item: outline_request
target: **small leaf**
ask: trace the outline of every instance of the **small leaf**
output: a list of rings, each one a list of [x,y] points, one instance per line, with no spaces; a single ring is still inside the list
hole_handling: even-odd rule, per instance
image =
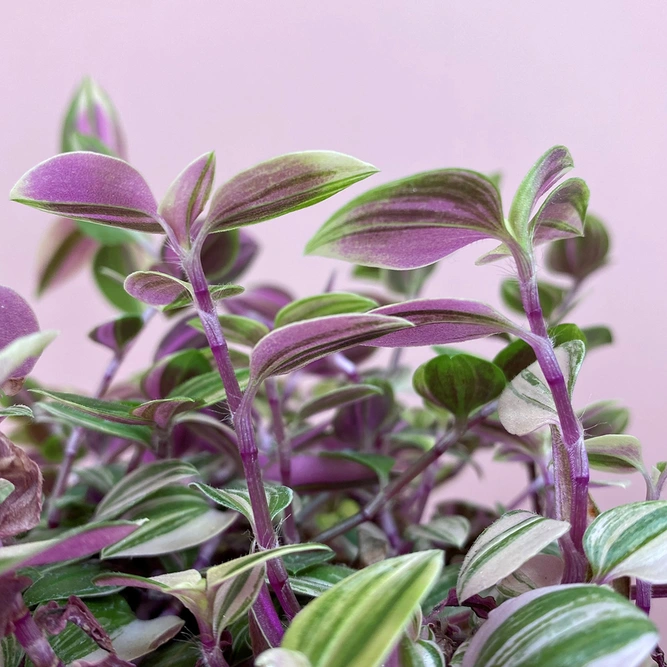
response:
[[[507,597],[515,597],[531,590],[559,584],[561,582],[564,568],[563,560],[559,556],[547,553],[540,553],[530,559],[514,572],[506,577],[497,584],[498,590]]]
[[[167,429],[173,420],[174,416],[184,411],[191,410],[196,407],[196,403],[193,399],[185,397],[173,397],[175,398],[160,399],[149,401],[138,406],[132,410],[132,414],[140,418],[153,422],[159,427],[163,429]]]
[[[93,261],[93,276],[100,291],[107,300],[115,307],[123,312],[133,314],[140,314],[144,307],[124,289],[123,282],[129,274],[136,270],[138,263],[136,252],[129,246],[115,245],[113,246],[102,246],[97,252]]]
[[[582,280],[605,265],[610,247],[609,235],[602,221],[591,215],[587,215],[585,223],[583,237],[555,241],[549,248],[546,257],[547,266],[553,271],[571,276],[577,280]]]
[[[57,421],[113,436],[147,445],[151,444],[151,429],[146,426],[121,423],[87,413],[67,405],[48,402],[39,402],[39,413],[45,413]]]
[[[537,202],[567,171],[573,167],[573,162],[569,151],[563,146],[555,146],[544,153],[530,170],[520,185],[512,202],[507,221],[507,226],[512,235],[525,248],[531,239],[530,228],[531,215]]]
[[[448,667],[441,650],[435,641],[418,640],[414,642],[408,637],[404,637],[399,646],[398,658],[400,667]]]
[[[240,513],[246,518],[254,529],[254,521],[250,497],[247,487],[241,486],[231,486],[223,489],[219,489],[200,483],[195,483],[190,485],[218,504],[222,506]],[[264,488],[271,518],[275,518],[292,503],[293,491],[287,487],[275,484],[265,484]]]
[[[506,384],[506,379],[502,370],[492,363],[471,355],[461,354],[450,356],[442,354],[418,368],[413,378],[413,384],[415,391],[430,402],[449,411],[458,417],[465,417],[478,408],[489,403],[500,395]]]
[[[49,230],[41,245],[38,273],[37,295],[41,296],[49,289],[55,287],[64,282],[87,264],[93,257],[96,247],[94,240],[84,234],[77,225],[68,219],[58,219]]]
[[[139,524],[125,521],[90,523],[84,526],[62,533],[51,539],[5,546],[0,551],[0,574],[23,568],[82,558],[89,556],[125,537],[138,528]]]
[[[10,193],[10,198],[14,201],[65,217],[141,231],[159,233],[163,231],[157,216],[157,204],[143,177],[127,163],[117,158],[90,152],[70,152],[53,157],[39,164],[22,176]]]
[[[297,322],[332,315],[351,313],[362,313],[378,306],[376,301],[356,294],[343,292],[329,292],[322,294],[308,297],[291,302],[280,310],[276,315],[274,324],[276,328]]]
[[[304,403],[298,413],[299,418],[304,420],[314,415],[327,410],[339,408],[351,404],[357,404],[365,399],[375,396],[382,395],[382,389],[374,385],[366,384],[355,384],[337,388],[316,397]]]
[[[8,480],[0,477],[0,505],[12,494],[15,489],[14,484]],[[2,512],[1,508],[0,512]]]
[[[175,397],[182,396],[186,396],[195,401],[199,407],[207,407],[226,400],[226,391],[222,383],[218,370],[208,372],[190,379],[176,387],[172,392]],[[249,377],[249,373],[247,369],[241,369],[236,371],[236,376],[242,391],[248,386]]]
[[[457,595],[460,602],[482,592],[513,572],[551,543],[569,531],[569,523],[545,518],[524,510],[515,510],[505,514],[486,529],[475,541],[467,553],[460,570],[457,585]]]
[[[153,306],[168,306],[181,297],[191,294],[191,288],[189,284],[170,275],[157,271],[135,271],[125,278],[123,287],[126,292],[138,300]]]
[[[133,341],[142,329],[144,325],[144,321],[142,317],[138,315],[124,315],[104,323],[94,328],[88,335],[90,339],[108,348],[117,353],[125,349],[128,344]]]
[[[611,434],[613,435],[623,433],[627,427],[629,420],[629,410],[624,407],[616,405],[616,401],[601,401],[588,406],[583,410],[578,415],[582,422],[582,427],[588,438]]]
[[[159,207],[159,213],[174,233],[182,247],[190,246],[190,230],[197,217],[202,213],[211,192],[215,170],[215,156],[213,152],[202,155],[184,169],[170,186]]]
[[[594,582],[607,583],[624,576],[633,576],[654,583],[662,584],[667,583],[667,561],[664,556],[667,545],[667,501],[658,500],[631,503],[619,506],[598,515],[588,528],[584,536],[584,549],[592,567]]]
[[[522,330],[498,312],[486,304],[462,299],[419,299],[377,308],[369,313],[402,318],[412,323],[415,327],[384,336],[368,344],[384,347],[405,347],[435,345],[442,345],[480,338],[500,333],[509,333],[522,337],[526,337]]]
[[[549,318],[565,297],[565,290],[555,285],[540,281],[538,284],[538,292],[541,307],[545,318]],[[520,292],[519,284],[516,279],[508,279],[503,281],[501,288],[501,296],[505,304],[512,310],[521,314],[525,314]]]
[[[154,400],[168,397],[171,392],[176,391],[179,386],[189,380],[211,372],[211,365],[202,351],[197,349],[185,349],[160,357],[158,361],[144,376],[141,381],[141,389],[147,397]],[[184,393],[183,395],[196,399],[189,393]],[[177,335],[181,332],[177,331]]]
[[[29,407],[25,405],[18,404],[5,407],[0,407],[0,421],[4,418],[10,417],[19,418],[26,418],[33,419],[34,415],[32,411]]]
[[[539,364],[536,361],[514,378],[507,386],[501,395],[498,404],[498,414],[503,427],[510,433],[516,435],[526,435],[545,425],[559,423],[555,404]],[[585,353],[585,345],[580,340],[572,340],[555,349],[556,358],[563,373],[570,395]]]
[[[412,618],[415,608],[437,578],[442,566],[442,553],[438,551],[427,551],[384,560],[368,567],[346,578],[311,602],[294,618],[283,639],[282,647],[305,654],[314,667],[348,667],[355,664],[373,667],[381,665]]]
[[[353,450],[344,451],[324,451],[320,453],[321,457],[333,459],[339,459],[351,461],[358,463],[372,470],[377,475],[381,485],[386,485],[389,480],[389,475],[395,464],[395,459],[389,456],[376,453],[357,452]]]
[[[39,332],[39,325],[33,311],[26,301],[16,292],[8,287],[0,286],[0,351],[11,343],[22,337]],[[15,368],[16,377],[24,377],[30,373],[36,362],[36,358],[28,361],[24,358],[21,365]],[[0,384],[4,382],[5,376],[0,368]]]
[[[295,593],[311,597],[318,597],[331,588],[339,582],[355,573],[353,569],[343,565],[333,564],[322,564],[313,566],[290,577],[290,584]]]
[[[236,315],[220,315],[218,318],[225,337],[228,342],[232,342],[253,347],[269,332],[268,327],[262,323],[247,317]],[[199,318],[195,318],[188,321],[189,326],[203,332],[203,326]]]
[[[210,508],[201,496],[187,488],[177,487],[167,487],[150,494],[125,514],[130,520],[147,519],[134,533],[101,551],[104,559],[118,558],[145,557],[173,553],[199,545],[225,531],[237,519],[233,513],[224,513]]]
[[[535,245],[564,238],[579,237],[583,235],[584,224],[589,198],[589,190],[585,182],[579,178],[571,178],[559,185],[548,195],[538,211],[530,221],[529,232],[532,236]]]
[[[305,571],[309,571],[314,567],[330,561],[336,555],[332,552],[312,551],[307,552],[299,552],[287,555],[282,558],[285,568],[290,575],[294,576]]]
[[[398,318],[372,314],[356,314],[351,314],[322,317],[292,324],[276,329],[263,338],[253,350],[250,363],[251,383],[256,386],[269,377],[295,371],[318,359],[377,338],[385,334],[409,327],[410,323]]]
[[[598,347],[614,343],[612,331],[607,326],[592,326],[590,327],[585,327],[582,331],[586,337],[586,345],[588,351]]]
[[[375,167],[350,156],[330,151],[305,151],[280,156],[259,164],[237,175],[218,189],[212,199],[209,213],[204,224],[205,233],[228,230],[265,221],[314,204],[330,197],[353,184],[377,172]]]
[[[39,331],[15,339],[0,350],[0,389],[10,396],[19,392],[23,385],[24,378],[33,368],[37,360],[44,350],[57,336],[59,332],[51,331]]]
[[[406,537],[412,541],[421,540],[427,541],[435,545],[440,545],[453,546],[460,549],[465,543],[468,537],[470,530],[470,523],[464,516],[445,516],[443,517],[436,517],[425,524],[415,525],[409,526],[406,532]]]
[[[375,188],[354,200],[331,217],[307,245],[305,252],[365,265],[391,269],[413,269],[431,264],[459,249],[476,241],[487,238],[506,239],[507,235],[503,222],[502,206],[497,188],[483,175],[475,172],[457,169],[444,169],[419,174]]]
[[[148,495],[165,487],[181,483],[187,479],[198,475],[198,471],[191,465],[185,462],[174,460],[152,462],[144,465],[123,478],[98,504],[95,515],[98,520],[113,518],[119,516],[138,503]]]
[[[597,665],[607,667],[639,667],[652,651],[658,640],[657,628],[640,609],[609,588],[585,584],[570,584],[537,589],[505,602],[490,613],[489,618],[471,640],[461,664],[465,667],[559,667],[566,665]]]
[[[585,445],[590,467],[597,470],[624,474],[637,471],[645,473],[642,457],[642,448],[638,439],[628,435],[604,435],[585,440]]]
[[[238,285],[227,284],[229,285],[213,285],[209,286],[209,292],[212,300],[216,302],[221,300],[238,296],[244,292],[244,288]],[[181,294],[175,301],[164,307],[165,311],[175,310],[181,308],[191,305],[192,297],[189,291]]]
[[[51,392],[33,388],[32,393],[51,399],[62,405],[79,410],[89,415],[121,424],[130,424],[137,425],[150,423],[148,420],[133,416],[131,411],[139,404],[135,402],[123,401],[111,401],[62,392]],[[44,403],[39,405],[44,408]]]

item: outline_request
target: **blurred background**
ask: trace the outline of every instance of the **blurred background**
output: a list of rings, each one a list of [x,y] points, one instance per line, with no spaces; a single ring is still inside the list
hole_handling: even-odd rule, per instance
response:
[[[611,263],[586,286],[583,303],[570,318],[580,325],[610,324],[616,344],[590,353],[576,389],[576,407],[612,397],[632,409],[629,432],[642,439],[647,463],[667,459],[662,430],[667,368],[665,286],[665,157],[667,153],[667,4],[659,1],[562,1],[558,3],[420,0],[260,2],[147,0],[40,2],[25,0],[3,15],[0,67],[0,191],[7,193],[26,169],[58,152],[60,126],[68,101],[84,75],[91,75],[107,90],[121,114],[132,164],[144,174],[158,198],[185,165],[204,151],[217,150],[217,183],[255,163],[281,153],[307,149],[330,149],[348,153],[379,166],[381,173],[324,203],[251,229],[264,248],[244,284],[283,284],[300,297],[320,291],[335,269],[338,287],[351,286],[349,265],[302,255],[306,242],[333,211],[370,186],[423,170],[449,166],[500,173],[506,207],[519,181],[538,156],[555,143],[567,144],[591,192],[590,211],[604,219],[612,234]],[[38,364],[36,377],[78,391],[92,391],[106,364],[109,353],[88,340],[86,332],[113,313],[84,273],[38,300],[35,296],[38,251],[51,217],[0,198],[0,281],[32,300],[42,326],[62,332]],[[509,275],[510,265],[474,266],[474,260],[492,245],[478,244],[442,261],[430,283],[426,295],[471,297],[500,307],[499,284]],[[495,464],[479,480],[472,470],[449,490],[492,502],[509,500],[525,483],[519,466]],[[643,484],[637,478],[630,488],[597,491],[602,508],[643,497]],[[124,373],[138,369],[159,333],[160,323],[153,323],[154,333],[134,349]],[[471,347],[494,355],[498,344],[484,342]],[[418,361],[424,353],[414,352],[407,359]]]

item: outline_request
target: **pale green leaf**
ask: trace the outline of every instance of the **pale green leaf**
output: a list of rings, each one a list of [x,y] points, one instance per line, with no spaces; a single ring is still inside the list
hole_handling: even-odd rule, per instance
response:
[[[313,318],[346,313],[358,313],[365,312],[378,306],[377,302],[372,299],[348,292],[328,292],[290,302],[276,314],[274,326],[278,327]]]
[[[281,648],[274,648],[263,652],[257,658],[255,662],[255,667],[313,667],[306,656],[299,652]]]
[[[412,541],[421,540],[425,540],[436,545],[445,545],[454,546],[460,548],[465,544],[470,530],[470,522],[464,516],[441,516],[433,519],[425,524],[411,526],[406,530],[406,537]]]
[[[0,503],[4,502],[9,495],[14,491],[15,487],[13,483],[6,479],[0,477]]]
[[[0,422],[2,418],[11,417],[17,418],[26,417],[32,419],[34,415],[30,407],[23,405],[12,405],[7,407],[0,407]]]
[[[294,592],[301,595],[312,597],[318,597],[339,582],[355,573],[355,570],[344,565],[334,564],[322,564],[315,565],[290,577],[290,583]]]
[[[22,366],[24,362],[31,358],[40,356],[46,347],[55,339],[58,334],[56,331],[40,331],[17,338],[0,350],[0,388],[6,380],[12,377],[13,373]]]
[[[585,445],[588,456],[589,466],[593,469],[623,474],[636,471],[645,472],[642,456],[642,449],[639,440],[635,437],[623,434],[617,435],[603,435],[585,440]]]
[[[492,586],[516,570],[547,546],[569,530],[569,523],[545,518],[524,510],[515,510],[505,514],[482,532],[467,553],[460,570],[457,585],[458,600],[462,602]]]

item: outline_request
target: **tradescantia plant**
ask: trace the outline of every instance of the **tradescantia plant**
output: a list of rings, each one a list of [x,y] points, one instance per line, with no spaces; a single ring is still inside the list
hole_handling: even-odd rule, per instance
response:
[[[571,397],[585,354],[613,341],[607,326],[579,328],[569,318],[584,285],[607,261],[610,241],[603,222],[587,213],[588,190],[581,178],[562,179],[573,164],[568,150],[557,145],[538,159],[504,212],[496,178],[463,169],[439,169],[375,187],[340,208],[312,237],[306,252],[350,261],[358,288],[343,290],[332,284],[300,299],[273,283],[243,289],[243,275],[257,255],[257,240],[244,228],[326,200],[377,171],[371,164],[335,152],[309,151],[272,158],[216,186],[213,152],[193,160],[159,200],[127,158],[124,136],[110,98],[88,79],[75,94],[63,126],[61,153],[32,168],[13,186],[11,199],[57,216],[44,245],[37,283],[41,295],[86,267],[118,316],[93,328],[88,337],[109,350],[110,360],[92,397],[39,383],[30,373],[56,332],[41,331],[31,307],[10,287],[0,287],[0,540],[0,666],[164,666],[340,667],[664,665],[656,628],[650,617],[652,598],[667,596],[667,501],[661,500],[667,463],[646,467],[638,439],[626,434],[627,410],[608,400],[575,409]],[[489,238],[497,243],[478,263],[508,260],[514,275],[499,287],[508,315],[475,300],[419,297],[437,262],[468,244]],[[447,484],[491,447],[497,460],[525,467],[529,481],[506,506],[448,499]],[[647,499],[600,513],[592,496],[609,482],[591,479],[590,470],[642,476]],[[119,381],[117,371],[152,318],[166,323],[165,333],[141,372]],[[493,360],[467,353],[457,344],[487,336],[498,348]],[[423,347],[428,357],[417,369],[407,369],[400,352],[407,347]],[[537,278],[540,245],[553,279]],[[392,348],[384,366],[378,348]]]

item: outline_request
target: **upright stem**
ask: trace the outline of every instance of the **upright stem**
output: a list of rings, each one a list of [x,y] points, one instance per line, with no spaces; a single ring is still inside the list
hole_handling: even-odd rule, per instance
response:
[[[279,544],[271,519],[258,460],[259,455],[251,415],[253,397],[242,393],[232,365],[228,349],[208,287],[198,249],[194,248],[184,263],[184,269],[193,289],[196,307],[222,380],[231,412],[239,446],[239,450],[249,493],[258,544],[263,549],[271,549]],[[268,562],[267,571],[269,581],[285,612],[291,619],[301,609],[289,584],[287,573],[281,560],[275,559]]]
[[[35,667],[63,667],[63,663],[58,659],[43,632],[37,625],[25,604],[20,594],[16,594],[14,600],[11,604],[10,619],[10,628],[19,643]]]
[[[275,379],[270,378],[265,381],[265,387],[272,417],[273,431],[277,444],[281,482],[285,487],[291,487],[291,443],[286,433],[282,413],[281,399]],[[299,537],[294,516],[292,502],[285,511],[284,534],[289,543],[299,543]]]
[[[539,299],[534,259],[517,250],[514,254],[517,266],[522,301],[532,333],[540,339],[533,347],[539,364],[552,394],[560,422],[560,436],[552,439],[555,479],[557,514],[560,519],[569,520],[571,527],[569,535],[563,542],[565,563],[564,584],[585,580],[587,566],[582,542],[587,523],[589,469],[581,425],[574,412],[565,380],[547,331]]]

